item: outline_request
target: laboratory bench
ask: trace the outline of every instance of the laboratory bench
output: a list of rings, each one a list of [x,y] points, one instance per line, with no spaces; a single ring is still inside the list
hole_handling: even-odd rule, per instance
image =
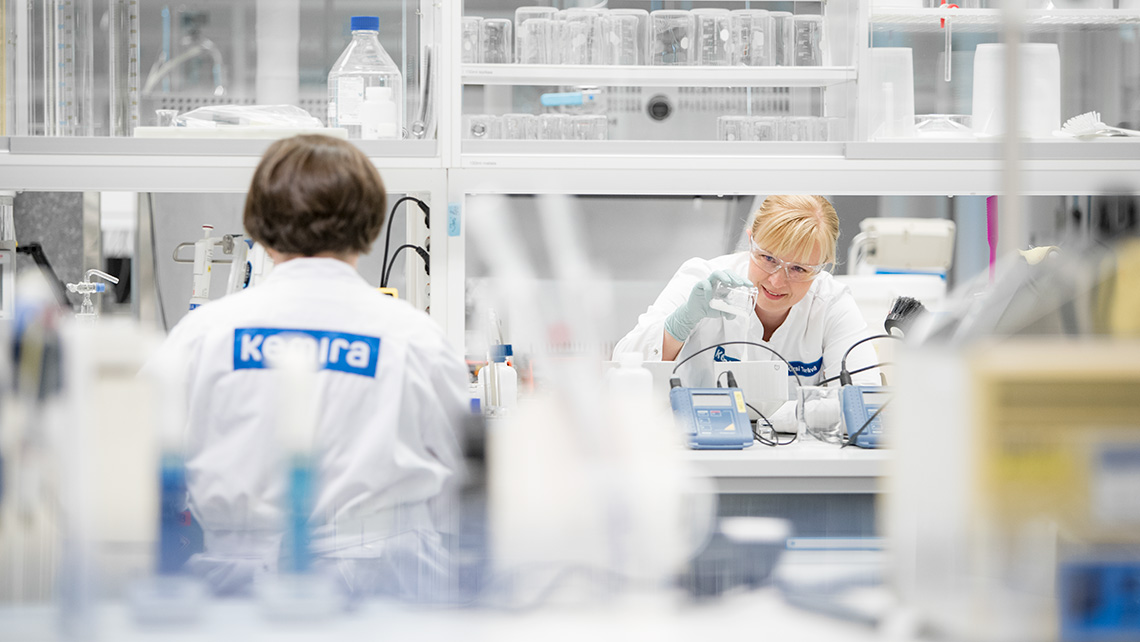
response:
[[[869,450],[852,447],[842,448],[838,445],[802,438],[787,446],[769,447],[754,441],[751,447],[741,450],[690,450],[685,454],[696,473],[713,480],[720,494],[875,494],[881,491],[881,479],[887,474],[891,453],[883,449]]]

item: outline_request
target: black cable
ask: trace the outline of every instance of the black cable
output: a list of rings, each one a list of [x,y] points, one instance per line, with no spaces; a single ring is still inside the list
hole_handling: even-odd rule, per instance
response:
[[[414,249],[425,263],[425,269],[430,276],[430,257],[426,251],[422,247],[412,244],[405,244],[398,247],[392,257],[391,262],[386,269],[382,270],[381,287],[387,287],[390,276],[400,252],[406,249]]]
[[[884,366],[893,366],[894,362],[882,362],[863,367],[850,372],[848,374],[852,375],[861,373],[866,371]],[[841,375],[836,375],[836,376],[824,379],[817,384],[816,385],[822,386],[839,379]]]
[[[746,402],[745,406],[755,412],[763,421],[766,428],[772,429],[773,439],[770,440],[760,435],[756,428],[753,428],[753,434],[755,439],[762,444],[770,447],[787,446],[797,441],[798,435],[793,435],[788,441],[784,442],[779,441],[778,434],[770,420],[756,408]],[[757,423],[759,427],[759,420]]]
[[[791,374],[796,377],[797,385],[803,386],[800,376],[786,359],[773,349],[763,344],[747,341],[729,341],[712,345],[697,351],[680,362],[676,364],[672,372],[675,374],[680,367],[693,358],[709,350],[729,345],[750,345],[759,347],[768,351],[777,357],[787,365]]]
[[[389,251],[392,230],[396,209],[403,203],[409,201],[415,202],[425,214],[425,216],[430,216],[430,207],[420,199],[410,196],[404,196],[399,199],[392,205],[388,219],[383,258],[381,268],[381,287],[386,287],[386,283],[385,272],[387,271]],[[430,228],[430,224],[426,226]]]
[[[855,433],[849,434],[846,441],[841,447],[842,448],[853,445],[860,448],[866,448],[856,443],[857,437],[863,433],[866,429],[882,412],[894,399],[890,399],[883,403],[862,425]]]
[[[890,334],[879,334],[866,337],[852,344],[844,354],[841,360],[841,367],[839,377],[841,385],[851,385],[852,382],[850,376],[852,373],[847,372],[846,365],[846,360],[853,349],[859,345],[868,341],[885,338],[900,340],[903,338]]]

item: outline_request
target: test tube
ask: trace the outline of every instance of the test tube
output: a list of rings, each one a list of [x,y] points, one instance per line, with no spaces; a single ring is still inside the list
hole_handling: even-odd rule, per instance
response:
[[[792,20],[793,38],[793,66],[822,66],[822,38],[823,20],[821,15],[795,15]]]
[[[553,7],[528,6],[516,8],[514,21],[515,33],[515,50],[516,62],[524,64],[549,64],[547,63],[524,63],[523,54],[524,47],[530,48],[538,45],[548,49],[552,46],[549,42],[549,23],[545,23],[541,30],[533,26],[526,32],[529,36],[536,32],[543,32],[541,37],[548,42],[541,45],[532,39],[524,46],[524,40],[528,37],[524,33],[524,28],[527,21],[531,19],[539,19],[552,20],[556,18],[558,10]]]
[[[692,13],[684,10],[658,10],[650,13],[650,24],[652,33],[651,56],[651,65],[687,65],[694,64],[695,56],[693,52],[695,29]]]
[[[773,24],[768,11],[764,10],[743,9],[731,11],[731,24],[733,44],[733,64],[751,66],[768,66],[773,64]]]
[[[482,64],[507,64],[513,61],[513,49],[512,24],[510,19],[484,19],[481,23],[482,50]]]
[[[792,20],[793,16],[790,12],[772,11],[768,13],[772,21],[772,30],[773,64],[779,66],[793,66],[794,62],[793,54],[793,33]]]
[[[636,18],[638,22],[636,31],[637,43],[637,51],[636,58],[637,62],[631,63],[620,62],[615,64],[628,64],[643,65],[647,64],[650,56],[649,39],[649,12],[642,9],[611,9],[608,13],[612,16],[632,16]]]
[[[474,64],[481,62],[482,48],[482,29],[481,25],[483,18],[478,16],[464,16],[462,20],[461,43],[461,63]]]
[[[695,27],[696,55],[695,64],[700,65],[721,66],[730,64],[732,48],[731,31],[731,14],[727,9],[713,8],[698,8],[691,11]]]

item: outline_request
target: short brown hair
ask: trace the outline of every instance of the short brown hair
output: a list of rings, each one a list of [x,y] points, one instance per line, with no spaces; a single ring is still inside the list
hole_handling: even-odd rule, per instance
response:
[[[839,236],[839,223],[836,211],[830,202],[822,196],[808,195],[776,195],[767,197],[755,215],[751,227],[751,237],[764,249],[777,255],[807,262],[816,248],[820,250],[822,263],[831,263],[835,262],[837,241]]]
[[[339,253],[367,253],[381,231],[386,214],[386,192],[378,171],[360,150],[348,142],[323,135],[301,135],[277,141],[268,148],[255,171],[244,207],[243,224],[253,240],[280,253],[311,256],[326,252]]]

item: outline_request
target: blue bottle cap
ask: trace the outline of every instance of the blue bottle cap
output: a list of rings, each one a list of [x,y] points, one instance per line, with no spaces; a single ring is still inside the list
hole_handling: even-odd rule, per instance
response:
[[[350,27],[352,31],[368,30],[369,31],[378,31],[380,22],[378,16],[353,16],[350,21]]]
[[[492,360],[496,362],[501,362],[506,360],[506,358],[513,355],[513,350],[511,344],[499,344],[492,346],[491,352]]]

